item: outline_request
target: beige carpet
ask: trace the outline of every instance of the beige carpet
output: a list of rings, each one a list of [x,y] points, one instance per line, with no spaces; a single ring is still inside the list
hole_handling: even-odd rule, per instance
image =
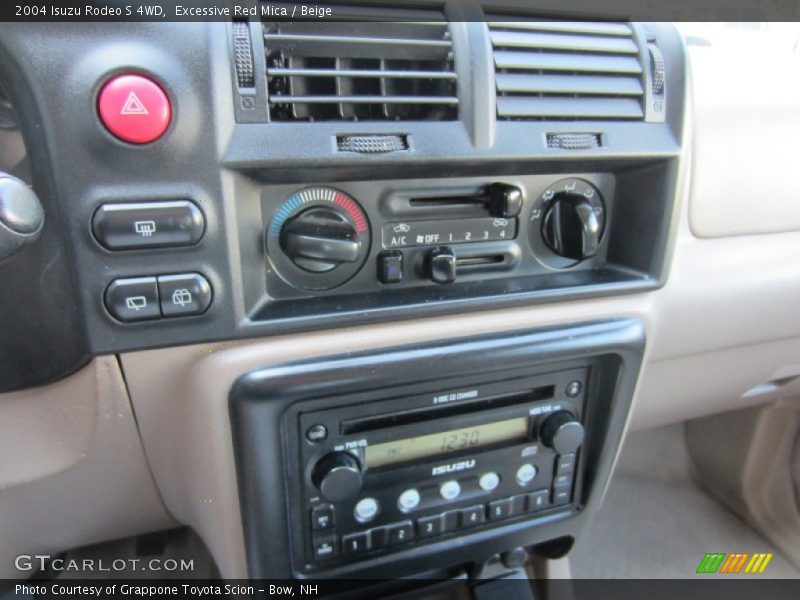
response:
[[[774,578],[800,578],[800,572],[791,565],[761,536],[697,485],[690,475],[690,462],[683,438],[683,425],[676,425],[658,429],[633,433],[627,440],[602,507],[583,538],[577,542],[569,557],[574,578],[677,578],[698,577],[696,570],[706,552],[771,552],[776,553],[763,576]]]

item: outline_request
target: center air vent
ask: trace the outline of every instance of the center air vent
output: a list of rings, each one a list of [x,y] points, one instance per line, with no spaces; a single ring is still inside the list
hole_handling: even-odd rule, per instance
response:
[[[396,9],[391,15],[392,21],[368,23],[360,22],[263,22],[267,68],[270,120],[275,121],[310,121],[333,120],[364,121],[389,120],[451,120],[457,117],[456,76],[453,67],[452,45],[447,24],[440,13],[432,12],[443,20],[432,22],[402,22]]]
[[[643,72],[638,48],[631,27],[625,23],[596,22],[530,21],[506,22],[490,21],[489,26],[493,46],[496,71],[497,111],[498,119],[535,120],[576,120],[643,119]]]

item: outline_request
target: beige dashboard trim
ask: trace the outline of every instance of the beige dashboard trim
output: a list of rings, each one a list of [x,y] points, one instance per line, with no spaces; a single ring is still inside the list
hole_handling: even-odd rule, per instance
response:
[[[29,577],[33,573],[15,571],[13,557],[23,554],[54,554],[82,545],[176,526],[164,507],[147,463],[118,362],[113,356],[96,359],[74,375],[56,383],[24,391],[0,395],[0,512],[0,578]]]

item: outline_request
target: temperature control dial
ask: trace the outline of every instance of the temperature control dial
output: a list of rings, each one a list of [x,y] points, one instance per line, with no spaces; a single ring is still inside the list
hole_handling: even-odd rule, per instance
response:
[[[599,250],[605,227],[605,207],[599,191],[592,185],[580,179],[571,178],[555,183],[543,192],[535,204],[529,228],[529,235],[534,252],[539,260],[552,267],[563,268],[572,266],[597,254]]]
[[[361,243],[355,228],[346,217],[337,211],[324,207],[318,207],[305,210],[284,225],[281,232],[281,247],[297,266],[311,272],[324,272],[334,269],[342,263],[357,261],[360,255]]]
[[[310,290],[327,290],[345,283],[361,268],[367,255],[370,243],[370,232],[366,216],[356,201],[345,193],[329,187],[317,187],[303,190],[291,196],[279,207],[268,228],[266,238],[268,256],[276,271],[294,287]]]

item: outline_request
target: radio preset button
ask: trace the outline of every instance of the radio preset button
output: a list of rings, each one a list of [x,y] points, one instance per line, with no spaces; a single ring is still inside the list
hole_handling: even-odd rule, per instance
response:
[[[401,493],[398,499],[398,507],[403,511],[411,511],[419,505],[421,498],[418,490],[414,488],[410,488]]]
[[[546,508],[550,503],[550,495],[549,490],[545,489],[528,494],[528,511],[537,511]]]
[[[435,515],[433,516],[421,518],[417,520],[417,532],[419,537],[423,538],[435,536],[442,533],[443,525],[443,515]]]
[[[532,481],[534,480],[538,472],[537,468],[533,464],[527,463],[518,468],[516,475],[516,479],[519,485],[524,486],[528,485]]]
[[[504,499],[491,502],[488,505],[489,511],[489,520],[498,520],[505,519],[511,516],[511,498],[507,499]]]
[[[330,529],[334,524],[334,506],[327,504],[319,506],[313,508],[311,512],[312,529],[317,530]]]
[[[342,551],[344,555],[352,556],[366,552],[370,549],[370,536],[369,532],[362,532],[344,536],[342,539]]]
[[[390,525],[386,527],[386,540],[388,544],[398,544],[405,543],[412,540],[414,536],[414,529],[411,521],[406,521],[401,523]]]
[[[446,533],[454,531],[458,529],[459,523],[460,511],[456,510],[446,512],[441,515],[442,533]]]
[[[485,491],[491,491],[495,490],[498,486],[500,481],[499,475],[494,472],[490,472],[482,475],[479,480],[479,486]]]
[[[520,494],[510,498],[511,508],[510,512],[510,516],[516,516],[524,513],[526,509],[526,495]]]
[[[371,521],[378,514],[379,508],[378,502],[375,498],[367,497],[359,501],[355,506],[354,513],[355,518],[360,522],[365,523]]]
[[[480,524],[485,521],[485,509],[483,505],[478,505],[460,510],[461,516],[460,523],[462,528],[472,527]]]
[[[461,487],[457,480],[450,480],[441,484],[440,489],[440,496],[446,500],[452,500],[456,498],[460,495],[461,491]]]

